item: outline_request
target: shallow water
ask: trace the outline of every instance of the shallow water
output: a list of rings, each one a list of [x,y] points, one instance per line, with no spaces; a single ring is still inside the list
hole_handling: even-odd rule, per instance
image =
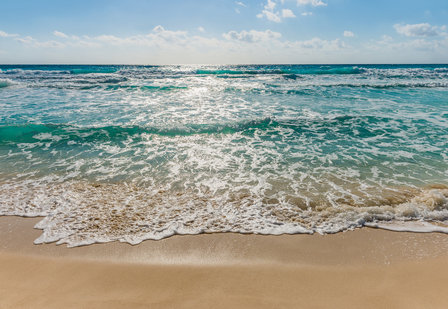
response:
[[[448,232],[444,225],[448,214],[448,65],[372,66],[251,66],[0,66],[0,215],[45,216],[37,226],[44,230],[37,243],[56,241],[72,246],[116,240],[137,243],[145,239],[160,239],[177,233],[188,234],[225,231],[274,234],[289,233],[332,233],[367,225],[385,227],[395,222],[398,229]]]

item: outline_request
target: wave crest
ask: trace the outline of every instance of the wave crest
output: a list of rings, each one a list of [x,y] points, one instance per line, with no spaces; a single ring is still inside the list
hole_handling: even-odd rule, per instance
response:
[[[33,142],[37,140],[44,140],[50,136],[59,136],[65,139],[74,140],[113,140],[126,138],[133,135],[140,134],[154,134],[164,136],[186,136],[198,134],[229,134],[252,129],[265,129],[265,128],[278,125],[278,123],[270,118],[262,118],[262,119],[220,124],[188,124],[183,126],[173,127],[131,126],[114,126],[92,127],[83,127],[61,124],[32,124],[20,125],[0,126],[0,143],[8,143],[12,142],[17,143]]]
[[[8,79],[0,79],[0,88],[5,88],[11,86],[15,84],[12,80]]]

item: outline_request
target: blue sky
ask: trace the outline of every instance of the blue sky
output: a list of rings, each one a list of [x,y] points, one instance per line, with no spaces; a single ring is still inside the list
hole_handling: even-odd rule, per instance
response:
[[[112,0],[66,1],[42,0],[38,1],[0,0],[0,63],[133,63],[138,64],[219,63],[448,63],[448,1],[382,0],[250,0],[243,1],[213,0],[130,0],[124,1]]]

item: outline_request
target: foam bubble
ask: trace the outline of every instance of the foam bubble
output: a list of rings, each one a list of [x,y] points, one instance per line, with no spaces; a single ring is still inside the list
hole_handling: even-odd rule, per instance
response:
[[[188,191],[157,187],[141,187],[124,183],[120,184],[89,183],[83,182],[47,183],[55,179],[48,178],[36,182],[28,181],[3,183],[0,187],[1,207],[0,215],[43,216],[43,220],[35,226],[44,232],[35,242],[35,244],[53,242],[75,246],[101,242],[118,241],[137,244],[146,239],[161,239],[177,234],[192,234],[222,232],[255,233],[263,234],[334,233],[349,229],[365,226],[420,232],[427,231],[448,232],[448,228],[426,224],[416,224],[419,220],[443,222],[448,219],[448,188],[443,186],[428,189],[396,191],[393,199],[386,194],[382,199],[384,203],[377,206],[360,205],[341,200],[335,204],[318,198],[309,202],[313,207],[303,207],[300,196],[291,196],[286,199],[276,199],[260,195],[257,190],[235,189],[224,192],[217,187],[214,191]],[[400,222],[394,225],[389,222]]]

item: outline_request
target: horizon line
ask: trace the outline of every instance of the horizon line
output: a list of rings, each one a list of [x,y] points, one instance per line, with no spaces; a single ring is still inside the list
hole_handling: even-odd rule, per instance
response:
[[[57,65],[74,65],[85,66],[89,65],[100,66],[217,66],[222,65],[226,66],[251,65],[277,65],[281,66],[292,65],[334,65],[332,66],[341,65],[448,65],[448,63],[433,63],[427,62],[405,63],[381,63],[376,63],[224,63],[220,64],[202,63],[190,63],[192,64],[184,63],[160,64],[134,64],[116,63],[118,64],[110,63],[0,63],[0,66],[29,65],[29,66],[34,65],[39,66],[50,65],[48,66]]]

